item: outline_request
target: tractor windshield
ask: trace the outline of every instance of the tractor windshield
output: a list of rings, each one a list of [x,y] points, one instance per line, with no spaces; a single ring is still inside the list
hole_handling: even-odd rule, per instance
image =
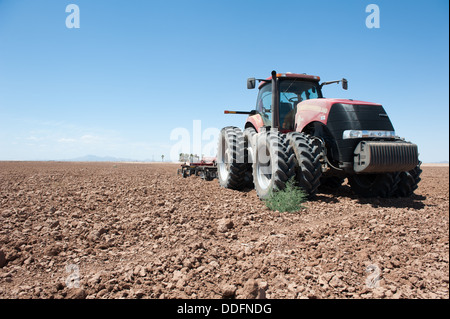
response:
[[[302,101],[310,99],[315,99],[321,97],[318,83],[296,79],[280,80],[279,88],[280,94],[279,113],[280,124],[282,129],[290,130],[294,129],[295,114],[297,109],[297,104]]]

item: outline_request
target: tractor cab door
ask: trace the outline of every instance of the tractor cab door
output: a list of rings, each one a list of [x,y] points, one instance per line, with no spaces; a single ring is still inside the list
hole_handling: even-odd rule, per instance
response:
[[[272,126],[272,87],[271,83],[268,83],[263,86],[260,90],[258,94],[256,106],[256,110],[261,116],[263,120],[264,124],[264,126]]]
[[[299,98],[297,93],[291,92],[281,92],[280,96],[279,109],[279,113],[280,124],[281,130],[293,131],[294,130],[296,107],[299,102]]]

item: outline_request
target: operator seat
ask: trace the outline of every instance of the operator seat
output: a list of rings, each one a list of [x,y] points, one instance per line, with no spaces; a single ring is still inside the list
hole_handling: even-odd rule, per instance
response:
[[[280,102],[279,108],[280,112],[280,118],[281,128],[284,129],[289,130],[293,130],[294,126],[294,121],[295,111],[292,107],[292,103],[286,103]]]

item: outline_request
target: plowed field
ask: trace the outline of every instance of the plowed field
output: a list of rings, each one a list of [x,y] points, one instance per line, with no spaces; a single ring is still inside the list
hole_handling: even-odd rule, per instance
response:
[[[0,298],[279,298],[449,298],[449,166],[423,166],[422,180],[413,197],[396,199],[358,199],[346,184],[333,192],[321,193],[300,212],[292,213],[270,211],[252,190],[241,192],[220,188],[216,180],[207,182],[197,177],[182,178],[176,175],[177,164],[23,162],[0,162]]]

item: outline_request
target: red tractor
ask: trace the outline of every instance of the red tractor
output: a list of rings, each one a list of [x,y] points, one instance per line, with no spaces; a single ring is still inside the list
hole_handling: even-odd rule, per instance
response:
[[[225,111],[226,114],[249,114],[243,131],[237,127],[226,127],[221,130],[217,156],[218,178],[221,186],[237,190],[253,186],[261,199],[265,199],[274,191],[283,189],[289,179],[294,178],[296,182],[310,197],[314,196],[319,187],[338,188],[346,178],[354,193],[363,197],[404,197],[412,195],[420,179],[421,172],[417,146],[396,136],[393,126],[382,105],[349,99],[332,99],[323,97],[322,86],[341,82],[343,89],[347,89],[348,83],[346,79],[320,83],[320,77],[305,74],[281,73],[272,72],[271,76],[265,79],[248,78],[247,83],[248,89],[254,89],[259,80],[259,90],[255,109],[249,112],[237,111]]]

